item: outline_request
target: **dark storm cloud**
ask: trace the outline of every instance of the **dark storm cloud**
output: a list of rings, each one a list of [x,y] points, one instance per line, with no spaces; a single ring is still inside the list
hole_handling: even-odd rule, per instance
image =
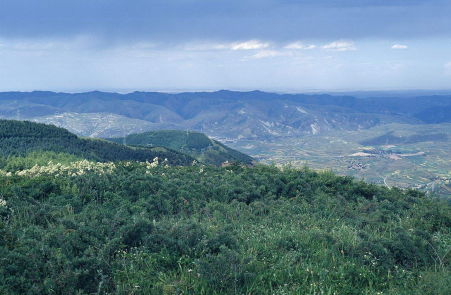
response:
[[[256,38],[278,41],[286,41],[302,39],[331,39],[350,38],[354,39],[372,37],[394,39],[422,38],[432,36],[451,36],[451,1],[399,0],[388,1],[350,0],[339,1],[333,0],[306,0],[302,1],[288,0],[251,0],[247,1],[231,0],[133,0],[126,1],[110,0],[79,0],[75,1],[59,0],[2,0],[0,11],[0,37],[9,38],[31,38],[73,36],[86,34],[101,37],[107,42],[119,42],[135,40],[150,40],[177,43],[192,40],[231,40]]]

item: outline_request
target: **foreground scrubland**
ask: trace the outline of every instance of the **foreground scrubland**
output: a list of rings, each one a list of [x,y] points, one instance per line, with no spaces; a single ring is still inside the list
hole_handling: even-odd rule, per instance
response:
[[[52,162],[33,167],[25,158],[9,159],[9,164],[4,163],[0,179],[0,294],[451,294],[451,208],[448,201],[434,198],[412,190],[389,189],[327,172],[266,166],[247,168],[237,165],[221,168],[196,166],[174,167],[162,163],[161,159],[150,163],[124,162],[100,164],[76,159],[53,154],[53,160],[66,159],[67,163]]]

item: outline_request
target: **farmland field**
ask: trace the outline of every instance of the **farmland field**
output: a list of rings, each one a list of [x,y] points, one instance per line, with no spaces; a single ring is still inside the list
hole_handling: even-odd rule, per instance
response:
[[[449,184],[451,177],[451,155],[449,151],[449,146],[451,135],[451,124],[431,125],[416,125],[390,124],[365,130],[327,133],[298,137],[283,137],[267,140],[260,140],[248,139],[227,143],[232,147],[251,155],[263,163],[291,164],[293,166],[301,166],[306,165],[315,169],[328,169],[340,174],[349,175],[372,182],[388,186],[411,187],[429,191],[433,190],[442,194],[449,195],[451,191]]]

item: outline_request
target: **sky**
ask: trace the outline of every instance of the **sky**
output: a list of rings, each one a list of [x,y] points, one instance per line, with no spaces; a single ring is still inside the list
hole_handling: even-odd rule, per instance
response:
[[[188,91],[229,89],[234,90],[260,90],[286,92],[435,89],[451,89],[451,1],[447,0],[245,0],[25,0],[2,0],[0,12],[0,91],[21,91],[44,90],[73,92],[97,90],[122,92],[141,91]]]

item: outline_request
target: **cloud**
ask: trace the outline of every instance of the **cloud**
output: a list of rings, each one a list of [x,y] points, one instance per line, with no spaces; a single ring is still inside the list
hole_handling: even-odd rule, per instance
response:
[[[297,42],[289,44],[284,47],[286,49],[300,49],[307,50],[316,48],[316,46],[314,45],[305,45],[300,42]]]
[[[264,50],[254,54],[256,55],[248,56],[244,57],[241,61],[245,61],[253,59],[260,59],[274,57],[284,56],[291,55],[291,52],[284,52],[273,50]]]
[[[395,44],[397,45],[393,45],[391,48],[391,49],[400,50],[404,50],[408,48],[409,47],[405,45]]]
[[[239,43],[235,43],[231,44],[230,48],[233,50],[253,50],[267,48],[269,45],[269,43],[263,43],[257,40],[250,40],[250,41]]]
[[[189,43],[181,45],[174,47],[177,49],[189,51],[203,51],[220,50],[231,49],[229,48],[231,47],[226,44],[222,44],[209,42],[197,42],[193,43]]]
[[[86,35],[82,35],[69,38],[42,38],[37,40],[33,40],[24,38],[18,38],[8,39],[0,37],[0,49],[4,49],[10,51],[33,52],[42,52],[59,51],[82,50],[87,49],[98,50],[110,48],[109,46],[105,46],[102,39]]]
[[[3,48],[10,50],[17,51],[46,51],[51,50],[57,47],[62,47],[67,45],[62,42],[45,42],[23,41],[19,41],[15,40],[13,41],[9,41],[5,40],[5,43],[0,43],[0,49]]]
[[[449,62],[444,65],[445,69],[446,69],[449,70],[447,69],[451,70],[451,62]]]
[[[140,42],[135,44],[132,46],[136,49],[154,49],[158,47],[158,44],[150,42]]]
[[[271,44],[257,40],[250,40],[248,41],[241,41],[226,43],[215,43],[209,42],[193,43],[189,43],[183,46],[183,50],[194,51],[199,51],[222,50],[259,50],[264,49],[269,47]]]
[[[365,38],[386,38],[392,40],[418,39],[422,37],[441,36],[451,37],[451,1],[441,0],[347,0],[343,1],[329,0],[248,0],[244,1],[208,0],[136,0],[132,1],[120,0],[74,1],[48,0],[44,1],[28,0],[2,0],[0,12],[0,37],[11,38],[28,38],[32,40],[43,38],[69,38],[80,35],[94,35],[105,40],[111,46],[121,43],[139,42],[149,40],[155,42],[182,43],[197,40],[225,40],[229,41],[254,39],[271,40],[279,42],[288,42],[292,40],[335,40],[341,38],[347,38],[355,40]]]
[[[357,50],[357,48],[352,40],[342,40],[344,39],[336,41],[335,41],[329,44],[322,46],[321,48],[327,51],[344,51]]]
[[[267,50],[259,52],[253,56],[258,59],[260,58],[273,57],[286,55],[287,54],[278,51],[270,50]]]

